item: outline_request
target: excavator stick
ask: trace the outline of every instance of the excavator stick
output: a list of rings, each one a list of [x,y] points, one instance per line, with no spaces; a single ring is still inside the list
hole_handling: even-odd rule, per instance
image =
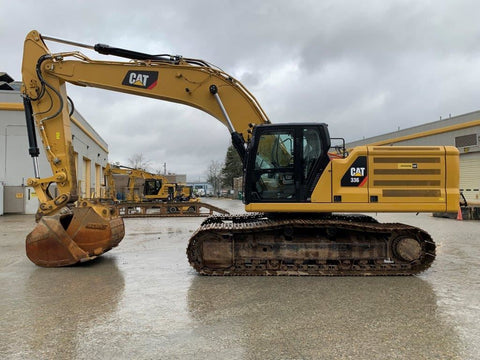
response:
[[[71,214],[59,214],[51,216],[43,216],[32,232],[26,238],[26,252],[29,259],[38,266],[49,267],[57,267],[70,265],[91,260],[117,246],[124,236],[125,232],[124,225],[122,218],[105,219],[99,215],[91,207],[70,208]]]

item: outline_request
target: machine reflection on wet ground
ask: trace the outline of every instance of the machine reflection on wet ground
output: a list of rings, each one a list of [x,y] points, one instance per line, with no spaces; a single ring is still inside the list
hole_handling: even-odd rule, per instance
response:
[[[479,277],[480,248],[476,236],[479,223],[436,218],[426,214],[374,214],[381,222],[402,222],[421,227],[430,233],[437,243],[437,258],[429,270],[417,277],[311,277],[206,277],[197,275],[188,263],[185,252],[188,240],[203,218],[126,219],[126,237],[119,247],[94,261],[73,267],[50,269],[36,267],[25,257],[24,240],[33,225],[33,216],[8,216],[0,217],[0,340],[0,355],[2,359],[44,359],[49,358],[82,359],[100,358],[139,359],[226,359],[308,359],[331,358],[380,359],[479,359],[480,316]],[[242,212],[242,205],[239,201],[217,200],[212,203],[232,212]]]
[[[195,277],[188,293],[188,308],[196,324],[193,329],[198,336],[209,340],[236,339],[237,350],[249,358],[254,358],[266,343],[270,343],[268,355],[272,358],[328,358],[335,354],[347,354],[358,359],[377,358],[455,358],[459,341],[452,326],[438,314],[437,299],[430,285],[424,280],[416,278],[298,278],[293,284],[290,278],[235,278],[235,290],[231,285],[231,279],[215,279],[203,277]],[[225,349],[225,356],[229,358],[231,349]]]

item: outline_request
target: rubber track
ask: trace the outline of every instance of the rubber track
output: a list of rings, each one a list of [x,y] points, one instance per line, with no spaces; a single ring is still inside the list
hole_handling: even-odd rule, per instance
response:
[[[419,228],[404,224],[396,223],[378,223],[374,218],[363,215],[327,215],[320,217],[301,218],[297,217],[290,218],[286,216],[273,219],[269,218],[264,214],[256,214],[229,215],[211,216],[204,221],[201,226],[191,237],[187,250],[187,256],[192,267],[201,274],[206,275],[235,276],[265,275],[324,276],[382,276],[413,275],[428,269],[435,258],[435,245],[429,234]],[[281,230],[288,227],[297,229],[319,229],[327,227],[355,233],[367,233],[375,237],[379,236],[386,237],[391,241],[399,236],[407,236],[416,238],[420,243],[422,251],[421,259],[410,263],[397,259],[393,264],[389,261],[382,262],[376,261],[360,262],[354,258],[346,262],[341,260],[324,262],[320,261],[312,265],[286,263],[274,268],[268,266],[267,261],[243,264],[235,258],[235,265],[227,269],[209,268],[203,265],[201,257],[202,240],[209,236],[218,237],[218,235],[227,234],[232,235],[235,243],[237,235],[254,234],[257,238],[264,232],[275,230]]]

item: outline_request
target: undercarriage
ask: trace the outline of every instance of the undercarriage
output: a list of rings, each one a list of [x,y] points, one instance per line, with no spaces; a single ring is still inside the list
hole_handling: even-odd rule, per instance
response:
[[[282,275],[333,276],[356,275],[360,276],[383,275],[410,275],[417,274],[427,269],[435,258],[435,245],[429,234],[419,228],[399,223],[378,223],[374,218],[363,215],[323,214],[311,217],[291,215],[267,214],[253,214],[232,216],[212,216],[206,219],[191,238],[187,250],[188,259],[192,267],[201,274],[208,275]]]

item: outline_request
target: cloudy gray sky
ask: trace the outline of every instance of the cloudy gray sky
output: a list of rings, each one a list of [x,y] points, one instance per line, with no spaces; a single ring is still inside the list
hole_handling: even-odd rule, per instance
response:
[[[480,3],[476,1],[427,1],[257,0],[201,0],[136,2],[122,0],[108,1],[23,1],[0,0],[0,69],[19,80],[24,36],[33,28],[44,34],[89,44],[102,43],[148,53],[168,53],[203,59],[218,66],[241,81],[257,98],[272,122],[328,122],[331,135],[351,141],[456,115],[478,110],[480,106]],[[203,176],[211,160],[223,161],[230,138],[226,128],[210,116],[186,106],[99,90],[69,86],[68,91],[80,112],[109,144],[110,160],[126,164],[131,154],[141,152],[151,161],[152,169],[159,169],[165,161],[169,172],[187,173],[190,182]],[[48,43],[52,51],[72,50],[68,46]]]

